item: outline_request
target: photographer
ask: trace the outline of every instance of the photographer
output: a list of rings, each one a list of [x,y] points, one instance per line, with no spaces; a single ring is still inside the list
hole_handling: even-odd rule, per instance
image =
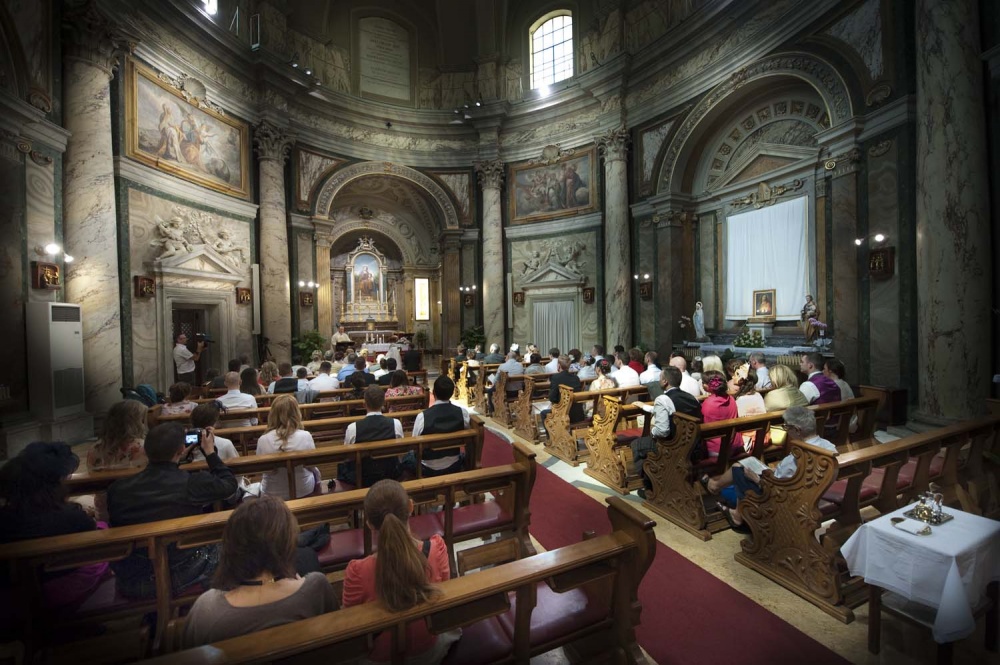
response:
[[[202,340],[197,341],[196,350],[193,354],[187,347],[188,337],[183,333],[179,333],[175,338],[175,346],[173,350],[173,357],[179,382],[184,382],[194,386],[196,381],[195,372],[195,364],[199,359],[206,346],[206,342]]]

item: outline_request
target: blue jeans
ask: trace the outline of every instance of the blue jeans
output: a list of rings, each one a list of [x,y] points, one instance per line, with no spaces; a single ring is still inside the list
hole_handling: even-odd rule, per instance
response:
[[[762,491],[761,487],[746,477],[744,470],[741,466],[733,466],[731,470],[733,479],[733,484],[721,490],[720,494],[727,506],[735,508],[740,500],[749,492],[753,492],[759,495]]]

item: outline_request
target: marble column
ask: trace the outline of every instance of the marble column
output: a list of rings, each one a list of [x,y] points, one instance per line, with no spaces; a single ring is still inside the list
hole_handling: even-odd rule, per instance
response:
[[[832,236],[834,240],[831,250],[832,262],[832,308],[827,312],[821,312],[832,325],[834,343],[833,351],[844,364],[848,377],[860,377],[859,342],[859,301],[858,248],[852,240],[858,237],[858,170],[861,156],[859,150],[855,149],[835,158],[829,194],[832,198],[832,217],[825,222],[832,225]]]
[[[595,138],[604,161],[605,171],[605,227],[604,278],[605,344],[608,349],[619,343],[628,348],[632,345],[631,333],[632,309],[631,294],[629,220],[626,155],[630,136],[623,126]]]
[[[693,288],[686,276],[684,264],[684,254],[692,252],[685,240],[685,235],[694,218],[693,214],[681,211],[671,211],[654,217],[652,221],[655,227],[656,256],[655,271],[655,337],[656,349],[664,358],[668,358],[674,343],[683,341],[684,337],[678,323],[683,315],[690,316],[694,308],[685,306],[685,297]]]
[[[279,128],[265,119],[255,127],[254,138],[259,159],[260,185],[260,263],[262,307],[262,335],[268,339],[270,351],[277,362],[291,361],[291,318],[288,234],[284,173],[284,164],[293,141]]]
[[[505,349],[504,310],[506,302],[503,257],[501,191],[504,175],[504,163],[499,160],[477,162],[476,167],[483,192],[482,281],[481,298],[486,346],[496,343]]]
[[[114,33],[111,23],[99,13],[94,2],[68,4],[64,20],[64,45],[63,115],[66,129],[71,134],[64,158],[63,200],[64,204],[64,250],[75,259],[66,269],[66,300],[82,306],[84,370],[87,411],[100,415],[121,398],[119,389],[124,381],[131,382],[131,377],[123,378],[118,245],[111,124],[110,81],[118,64],[117,53],[121,43]]]
[[[330,251],[332,244],[332,238],[329,234],[317,233],[314,237],[316,244],[316,278],[318,282],[316,304],[317,328],[320,334],[329,338],[333,333],[333,285],[331,275],[331,262]]]
[[[918,0],[916,10],[917,137],[916,166],[916,219],[919,414],[932,418],[960,419],[982,414],[984,397],[989,396],[991,378],[988,357],[991,339],[991,246],[982,64],[980,57],[979,3],[974,0]]]
[[[440,287],[442,320],[442,346],[444,357],[448,357],[449,353],[455,355],[453,351],[457,346],[461,338],[462,314],[462,306],[461,295],[458,289],[461,283],[461,261],[460,257],[461,243],[461,231],[446,231],[441,240],[442,252],[442,263],[440,281]]]

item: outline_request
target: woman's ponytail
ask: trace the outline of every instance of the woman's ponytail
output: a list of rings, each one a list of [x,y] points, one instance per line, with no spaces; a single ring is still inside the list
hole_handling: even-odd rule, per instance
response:
[[[390,512],[385,517],[379,530],[379,549],[376,561],[375,581],[376,593],[389,611],[402,611],[429,599],[435,590],[428,580],[429,568],[428,561],[416,547],[407,525]]]

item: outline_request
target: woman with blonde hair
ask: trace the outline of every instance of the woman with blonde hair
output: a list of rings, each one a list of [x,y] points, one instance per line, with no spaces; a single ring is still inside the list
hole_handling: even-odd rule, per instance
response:
[[[141,402],[134,400],[124,400],[113,405],[109,410],[103,424],[103,432],[101,437],[87,454],[87,471],[97,471],[145,466],[147,461],[143,445],[147,430],[147,407]]]
[[[795,406],[807,406],[808,402],[806,398],[798,388],[798,381],[792,369],[784,365],[778,364],[768,370],[773,388],[764,396],[765,410],[770,411],[779,411]]]
[[[275,397],[269,412],[266,433],[259,438],[256,450],[256,455],[263,455],[316,449],[312,435],[302,427],[302,418],[298,403],[292,394],[282,394]],[[262,473],[261,492],[288,500],[290,496],[287,474],[284,467]],[[320,481],[319,471],[312,467],[296,466],[293,471],[297,498],[301,498],[313,493]]]
[[[280,375],[277,364],[272,361],[262,363],[258,379],[259,382],[265,389],[280,378]]]
[[[435,535],[424,541],[417,540],[409,530],[408,519],[413,510],[413,502],[398,481],[385,479],[377,482],[369,489],[364,501],[364,512],[368,528],[378,532],[378,553],[349,562],[344,579],[342,605],[346,607],[376,601],[392,612],[400,612],[433,598],[438,592],[434,584],[451,578],[447,547],[440,535]],[[434,635],[429,632],[425,621],[419,620],[408,624],[406,640],[407,650],[405,662],[410,665],[438,663],[461,634],[461,630]],[[377,637],[369,657],[373,662],[389,662],[392,658],[392,638],[387,630]]]
[[[702,372],[703,374],[710,371],[724,372],[724,369],[722,361],[720,357],[716,355],[711,355],[703,357],[702,362]]]

